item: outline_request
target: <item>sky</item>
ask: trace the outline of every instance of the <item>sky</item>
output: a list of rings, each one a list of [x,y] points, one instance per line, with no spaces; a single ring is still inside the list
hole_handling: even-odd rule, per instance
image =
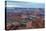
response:
[[[5,0],[8,1],[22,1],[29,2],[40,3],[44,3],[45,0]]]
[[[31,8],[44,8],[44,0],[5,0],[9,2],[7,2],[7,7],[21,7],[26,8],[24,7],[28,8],[26,7]]]

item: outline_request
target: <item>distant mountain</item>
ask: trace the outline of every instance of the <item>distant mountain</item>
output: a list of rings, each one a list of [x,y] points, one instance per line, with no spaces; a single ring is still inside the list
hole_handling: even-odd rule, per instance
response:
[[[9,9],[8,7],[6,11],[9,12],[19,13],[20,12],[30,12],[28,13],[35,11],[36,10],[40,10],[40,12],[44,12],[44,8],[21,8],[9,7]]]

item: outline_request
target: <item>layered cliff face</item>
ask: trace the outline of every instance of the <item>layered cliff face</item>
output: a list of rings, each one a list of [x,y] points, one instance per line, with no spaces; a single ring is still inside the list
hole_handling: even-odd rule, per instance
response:
[[[44,17],[43,15],[40,15],[40,11],[34,11],[34,13],[32,14],[26,15],[28,14],[17,14],[19,15],[12,14],[14,15],[10,17],[10,14],[9,17],[6,18],[10,18],[6,21],[11,21],[6,23],[10,23],[6,25],[6,29],[8,30],[12,30],[13,28],[13,30],[20,29],[29,29],[40,28],[44,28],[45,23],[44,25],[45,22]],[[37,14],[37,12],[38,12],[38,13]],[[10,25],[9,26],[9,24],[10,24]],[[8,26],[7,27],[7,25],[8,25]]]
[[[31,21],[33,20],[30,21],[29,19],[27,23],[26,21],[28,20],[23,20],[25,21],[21,20],[20,22],[14,22],[10,24],[10,23],[6,25],[6,30],[10,30],[14,29],[12,30],[24,29],[33,29],[44,28],[45,26],[44,27],[45,23],[44,25],[45,21],[41,18],[43,17],[39,18],[36,18],[38,19]]]

